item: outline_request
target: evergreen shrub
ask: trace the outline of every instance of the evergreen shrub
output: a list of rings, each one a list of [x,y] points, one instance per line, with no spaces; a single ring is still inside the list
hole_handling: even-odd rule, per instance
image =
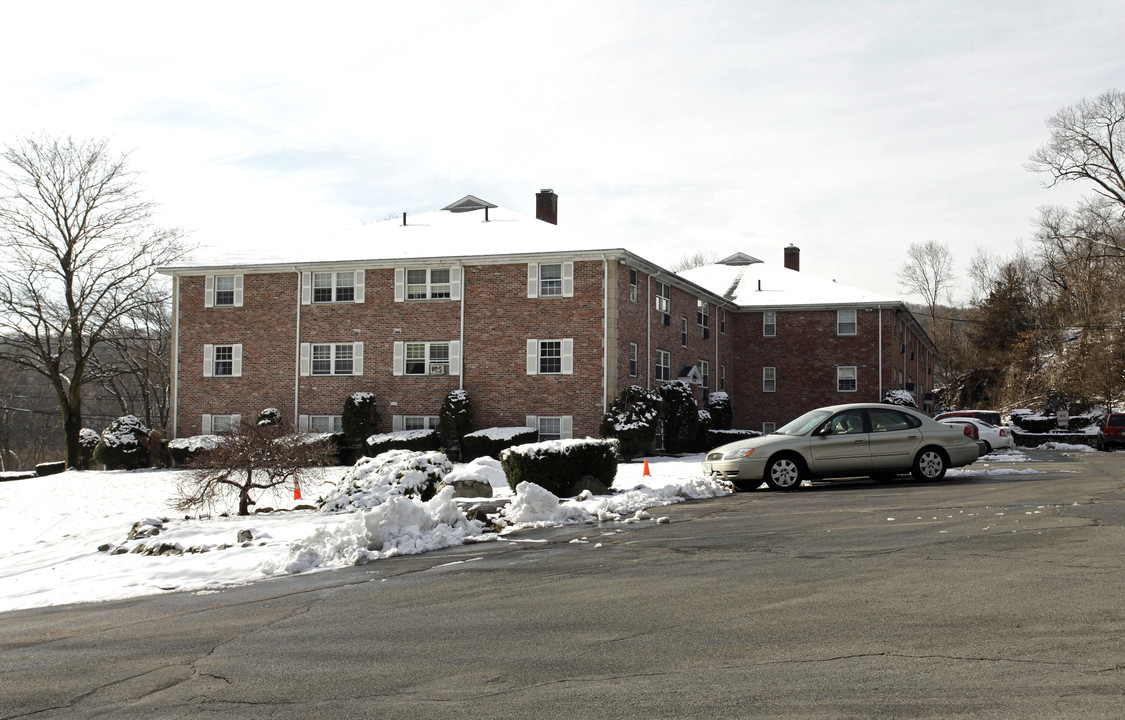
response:
[[[462,440],[472,427],[473,410],[472,404],[466,391],[459,389],[451,391],[445,398],[440,411],[439,422],[439,430],[442,442],[445,448],[459,452],[458,456],[464,461],[465,457],[462,445]]]
[[[342,414],[343,445],[349,448],[362,449],[367,438],[377,433],[378,427],[378,410],[374,393],[369,392],[354,392],[345,401]]]
[[[508,448],[538,441],[538,430],[530,427],[495,427],[476,431],[464,435],[462,439],[462,460],[467,462],[482,457],[500,458],[500,454]]]
[[[81,428],[79,435],[79,447],[80,469],[87,470],[91,467],[95,450],[100,440],[100,435],[97,431],[90,428]]]
[[[367,438],[365,445],[367,456],[374,457],[390,450],[408,450],[422,452],[432,451],[440,448],[440,435],[436,429],[420,429],[373,435]]]
[[[728,393],[721,391],[709,393],[707,400],[707,409],[711,416],[711,428],[717,430],[726,430],[731,429],[733,421],[733,414],[731,402]]]
[[[660,386],[659,390],[662,401],[664,428],[664,440],[666,452],[679,453],[691,450],[697,438],[699,419],[698,408],[690,385],[684,381],[677,380],[665,382]]]
[[[560,497],[572,496],[575,485],[582,485],[587,477],[594,477],[607,488],[611,487],[615,477],[618,463],[617,443],[616,439],[600,439],[586,438],[535,443],[508,448],[502,452],[500,460],[510,486],[514,491],[521,482],[526,481],[538,485]]]
[[[94,452],[94,460],[108,469],[115,470],[119,469],[130,470],[147,467],[150,463],[148,442],[151,431],[140,419],[133,415],[127,415],[114,420],[102,433]]]
[[[622,458],[629,459],[647,453],[652,446],[654,441],[660,416],[661,401],[659,393],[636,385],[624,389],[602,418],[599,428],[599,434],[604,438],[616,438],[619,443],[619,451]]]

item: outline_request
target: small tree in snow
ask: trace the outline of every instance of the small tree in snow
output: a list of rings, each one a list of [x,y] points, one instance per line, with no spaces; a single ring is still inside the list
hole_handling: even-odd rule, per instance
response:
[[[355,392],[345,400],[342,417],[342,425],[346,448],[363,450],[366,439],[378,431],[378,411],[374,394],[370,392]]]
[[[256,421],[242,424],[237,434],[222,437],[213,449],[197,458],[198,469],[188,470],[179,485],[174,507],[180,511],[210,509],[219,501],[237,499],[239,515],[248,515],[256,497],[263,491],[275,490],[296,478],[308,467],[330,465],[335,460],[331,449],[324,443],[309,442],[306,435],[289,432],[280,424],[263,424]]]
[[[709,394],[707,400],[707,409],[710,414],[711,420],[711,428],[721,430],[731,429],[733,421],[733,415],[731,402],[728,394],[722,391],[718,391]]]
[[[440,411],[439,426],[442,443],[448,450],[456,450],[459,458],[464,459],[461,455],[461,443],[465,435],[469,433],[472,427],[473,411],[472,404],[467,393],[463,390],[453,390],[445,398]]]
[[[646,452],[651,446],[655,437],[660,416],[661,399],[658,392],[635,385],[623,390],[603,417],[599,429],[600,435],[605,438],[616,438],[619,442],[619,452],[623,458],[630,459]]]
[[[684,381],[677,380],[663,383],[660,388],[663,409],[665,450],[672,453],[683,452],[690,449],[696,440],[699,421],[699,411],[691,387]]]

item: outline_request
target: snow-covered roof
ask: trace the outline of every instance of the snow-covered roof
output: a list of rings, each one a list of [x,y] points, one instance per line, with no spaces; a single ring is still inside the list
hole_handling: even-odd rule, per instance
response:
[[[289,244],[269,238],[257,247],[208,246],[197,249],[185,263],[167,270],[174,271],[212,267],[236,267],[327,262],[359,262],[367,260],[384,260],[475,257],[550,252],[607,251],[614,246],[603,237],[590,237],[486,202],[472,196],[467,196],[444,209],[415,215],[399,217]]]
[[[774,307],[840,305],[901,304],[899,300],[787,268],[758,261],[752,263],[726,264],[722,262],[679,272],[681,277],[743,307]]]

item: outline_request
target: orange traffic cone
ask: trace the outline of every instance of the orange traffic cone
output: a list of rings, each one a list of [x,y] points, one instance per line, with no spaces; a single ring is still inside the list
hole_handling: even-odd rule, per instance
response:
[[[300,486],[299,482],[299,478],[294,478],[294,500],[301,500],[302,498]]]
[[[647,477],[651,477],[648,460],[644,459],[643,476]]]

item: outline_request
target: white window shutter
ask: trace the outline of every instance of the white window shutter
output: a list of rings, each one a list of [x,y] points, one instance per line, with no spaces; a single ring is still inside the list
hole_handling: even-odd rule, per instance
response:
[[[461,278],[462,269],[459,267],[451,267],[449,271],[451,290],[451,300],[461,300],[462,287]]]
[[[212,418],[211,414],[202,414],[201,433],[203,435],[208,435],[212,434]]]
[[[574,293],[574,279],[573,275],[574,267],[574,262],[566,262],[562,264],[562,293],[564,297],[573,297]]]
[[[539,341],[536,339],[528,339],[526,346],[526,370],[528,375],[534,375],[538,374],[539,366]]]
[[[561,374],[573,374],[573,338],[562,339],[561,346],[562,357],[561,360]]]
[[[360,269],[355,271],[354,278],[354,303],[365,303],[365,269]]]
[[[392,432],[397,432],[402,431],[403,427],[403,416],[399,415],[392,415]]]
[[[310,373],[311,355],[311,343],[300,343],[299,375],[304,376],[308,376]]]
[[[449,352],[450,374],[456,376],[461,375],[461,345],[460,341],[455,340],[449,342]]]
[[[306,414],[300,414],[298,417],[298,428],[300,432],[308,432],[309,428],[309,416]]]
[[[212,377],[213,373],[213,344],[206,344],[203,346],[204,350],[204,364],[203,377]]]
[[[231,417],[231,430],[232,434],[238,434],[240,429],[241,423],[241,414],[232,414]]]
[[[232,347],[232,377],[241,377],[242,365],[242,344],[234,344]]]
[[[311,304],[312,286],[312,278],[310,272],[301,272],[301,304],[306,305]]]
[[[402,268],[395,268],[394,273],[394,302],[404,302],[405,296],[405,270]]]
[[[364,346],[364,342],[355,342],[353,345],[353,375],[363,375]]]
[[[396,341],[393,345],[393,375],[400,376],[404,374],[404,345],[402,341]]]
[[[538,296],[539,285],[538,276],[538,265],[534,263],[528,263],[528,281],[527,298],[537,298]]]
[[[211,275],[205,276],[205,307],[209,308],[214,306],[214,295],[215,277]]]
[[[539,428],[538,423],[538,417],[534,415],[526,415],[525,418],[525,426],[534,429],[538,431]]]
[[[560,433],[561,439],[571,439],[573,435],[573,420],[572,416],[560,416]]]
[[[243,307],[244,289],[244,275],[239,274],[234,277],[234,307]]]

